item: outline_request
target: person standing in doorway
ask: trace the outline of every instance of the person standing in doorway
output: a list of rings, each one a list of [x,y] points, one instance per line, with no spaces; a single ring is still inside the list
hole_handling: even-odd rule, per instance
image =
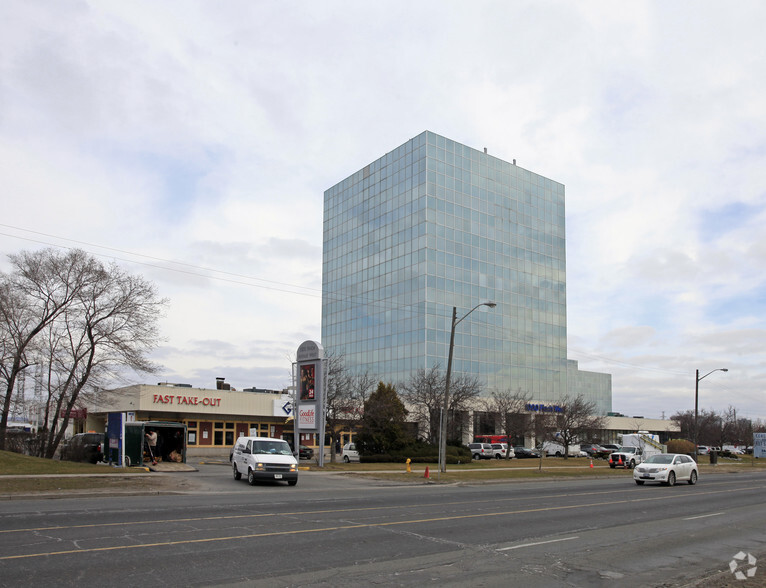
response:
[[[149,429],[145,435],[146,441],[148,448],[152,461],[152,465],[157,465],[156,457],[157,445],[157,433],[154,429]]]

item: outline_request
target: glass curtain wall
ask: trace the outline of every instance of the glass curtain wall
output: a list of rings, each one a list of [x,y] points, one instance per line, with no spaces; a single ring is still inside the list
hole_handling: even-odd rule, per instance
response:
[[[459,318],[483,301],[496,301],[497,308],[480,307],[456,327],[452,374],[476,375],[488,390],[522,390],[540,401],[557,399],[566,393],[566,287],[564,185],[434,133],[427,130],[325,191],[324,208],[322,345],[330,352],[344,356],[348,368],[397,385],[409,379],[416,370],[437,365],[446,370],[453,305]]]

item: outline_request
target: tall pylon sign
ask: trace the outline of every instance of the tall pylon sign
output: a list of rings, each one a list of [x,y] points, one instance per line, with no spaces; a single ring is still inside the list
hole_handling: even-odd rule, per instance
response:
[[[294,372],[295,404],[295,451],[299,451],[301,441],[301,433],[316,433],[319,447],[318,464],[322,468],[324,464],[325,410],[326,397],[325,393],[326,361],[322,345],[314,341],[304,341],[297,350],[297,360]]]

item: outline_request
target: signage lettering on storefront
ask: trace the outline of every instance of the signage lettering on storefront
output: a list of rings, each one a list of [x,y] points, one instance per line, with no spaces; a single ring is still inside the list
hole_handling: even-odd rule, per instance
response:
[[[549,405],[534,403],[528,403],[526,406],[526,410],[530,412],[548,412],[559,413],[563,412],[563,408],[558,405]]]
[[[221,398],[216,398],[178,395],[169,395],[153,394],[153,404],[169,404],[198,406],[221,407]]]

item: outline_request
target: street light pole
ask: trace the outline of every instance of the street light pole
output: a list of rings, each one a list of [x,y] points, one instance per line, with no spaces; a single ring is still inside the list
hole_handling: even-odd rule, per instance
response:
[[[446,445],[449,399],[450,382],[453,356],[455,331],[457,325],[475,310],[481,306],[496,307],[496,302],[482,302],[474,307],[459,319],[457,319],[457,308],[453,307],[450,338],[443,404],[442,416],[439,453],[439,469],[441,473],[446,472]]]
[[[695,392],[695,402],[694,425],[695,458],[698,458],[698,408],[699,386],[700,381],[711,374],[717,371],[728,372],[728,368],[717,368],[700,377],[698,368],[696,371]]]

